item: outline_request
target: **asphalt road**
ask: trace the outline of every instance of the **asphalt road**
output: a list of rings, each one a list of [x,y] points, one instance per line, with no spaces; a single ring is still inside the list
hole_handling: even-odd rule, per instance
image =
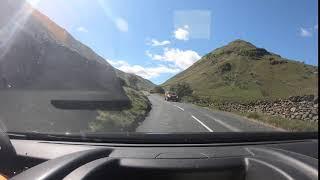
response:
[[[249,120],[240,116],[225,112],[219,111],[212,111],[205,108],[200,107],[190,104],[175,102],[171,102],[165,101],[163,97],[155,94],[152,94],[148,96],[152,104],[152,109],[148,116],[136,130],[138,132],[166,133],[187,132],[250,132],[273,131],[278,131],[280,130],[262,124],[254,121]]]
[[[80,132],[88,129],[88,124],[98,116],[97,111],[93,110],[67,110],[55,108],[50,102],[53,99],[60,99],[64,96],[72,98],[78,97],[81,93],[73,92],[69,94],[65,92],[42,92],[44,91],[24,92],[2,91],[0,94],[0,128],[11,131],[19,132],[23,131],[52,132]],[[136,130],[139,132],[165,133],[188,132],[210,132],[243,131],[274,131],[275,129],[248,120],[241,117],[224,112],[215,112],[190,104],[164,101],[164,98],[153,94],[148,96],[152,104],[152,109],[148,116]],[[95,97],[100,95],[93,94]]]

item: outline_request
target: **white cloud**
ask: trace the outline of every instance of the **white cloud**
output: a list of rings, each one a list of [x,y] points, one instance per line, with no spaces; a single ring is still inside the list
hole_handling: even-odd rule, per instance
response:
[[[169,73],[172,74],[178,73],[180,70],[180,69],[172,67],[168,67],[163,65],[159,65],[155,67],[143,67],[139,65],[131,65],[128,63],[124,61],[117,61],[107,60],[111,65],[118,69],[127,73],[130,73],[138,75],[146,79],[149,79],[157,77],[163,74]]]
[[[80,32],[87,33],[88,31],[85,27],[81,26],[76,29],[76,30]]]
[[[154,60],[165,61],[174,63],[175,66],[183,70],[187,69],[189,67],[194,63],[202,57],[196,52],[192,50],[181,50],[177,48],[165,48],[164,51],[165,52],[161,55],[155,54],[151,54],[148,50],[145,54]]]
[[[167,40],[161,41],[159,41],[155,39],[151,39],[151,41],[147,42],[147,45],[156,46],[162,46],[169,45],[171,42]]]
[[[318,30],[318,25],[317,23],[314,27],[315,30]]]
[[[123,32],[128,32],[128,24],[126,20],[122,18],[116,18],[114,21],[116,25],[116,26],[118,29],[119,30]]]
[[[179,28],[174,31],[174,35],[176,39],[180,40],[184,40],[185,41],[189,40],[189,36],[190,34],[188,30],[189,30],[189,26],[185,25],[185,26]]]
[[[311,31],[307,30],[309,29],[303,28],[301,26],[300,31],[300,36],[305,37],[311,37],[312,35]]]

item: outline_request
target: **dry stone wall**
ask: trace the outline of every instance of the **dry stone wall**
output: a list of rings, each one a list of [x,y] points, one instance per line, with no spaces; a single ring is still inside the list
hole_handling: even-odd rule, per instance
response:
[[[292,96],[286,99],[280,99],[273,101],[258,101],[245,104],[230,103],[215,104],[211,104],[211,106],[214,106],[219,109],[225,111],[254,112],[258,112],[270,115],[279,116],[289,119],[296,119],[306,121],[314,121],[318,122],[318,96],[310,95],[306,95],[304,96]]]

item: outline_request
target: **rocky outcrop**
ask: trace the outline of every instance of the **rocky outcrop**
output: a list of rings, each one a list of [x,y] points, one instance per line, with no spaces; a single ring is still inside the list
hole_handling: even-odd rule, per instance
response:
[[[221,71],[221,73],[224,73],[230,71],[232,67],[230,63],[225,63],[227,64],[224,64],[220,67]]]
[[[313,95],[307,95],[303,96],[292,96],[286,99],[280,99],[273,101],[258,101],[244,104],[236,103],[231,103],[231,102],[217,104],[213,103],[209,105],[212,106],[224,111],[253,112],[258,112],[270,115],[276,116],[280,116],[284,118],[291,119],[296,119],[306,121],[318,121],[318,98]]]

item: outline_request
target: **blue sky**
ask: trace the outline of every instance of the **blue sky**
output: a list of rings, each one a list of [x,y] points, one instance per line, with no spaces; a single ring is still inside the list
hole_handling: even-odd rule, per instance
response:
[[[205,54],[236,39],[242,39],[289,59],[303,61],[308,64],[318,65],[318,0],[255,0],[149,0],[32,0],[28,0],[39,10],[68,31],[77,39],[90,47],[114,66],[124,71],[137,74],[151,80],[156,84],[160,84],[177,73],[187,68]]]

